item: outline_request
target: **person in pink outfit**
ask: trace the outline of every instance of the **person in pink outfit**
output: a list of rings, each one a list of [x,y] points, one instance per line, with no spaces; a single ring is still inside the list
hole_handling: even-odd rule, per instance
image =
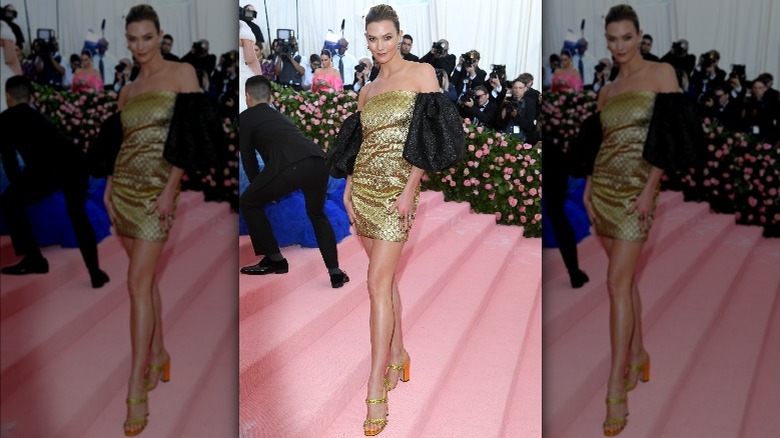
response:
[[[92,54],[87,50],[83,50],[80,55],[81,59],[81,68],[77,69],[72,82],[71,90],[75,92],[86,91],[102,91],[104,87],[99,71],[94,66],[92,62]]]
[[[342,79],[339,71],[332,66],[332,59],[331,52],[327,49],[323,49],[320,56],[322,67],[315,70],[312,80],[311,92],[332,91],[343,91],[343,79]]]
[[[572,91],[583,91],[583,82],[578,69],[572,66],[570,51],[564,50],[560,53],[561,67],[554,72],[551,83],[551,89],[553,92]]]

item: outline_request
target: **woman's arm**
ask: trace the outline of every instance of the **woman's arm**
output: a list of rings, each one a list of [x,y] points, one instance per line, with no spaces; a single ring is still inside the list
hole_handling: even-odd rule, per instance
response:
[[[19,60],[16,55],[13,41],[6,39],[2,39],[2,48],[6,65],[13,71],[15,75],[22,75],[21,65]],[[0,96],[0,98],[5,99],[5,96]],[[2,80],[4,81],[8,78],[4,78]]]
[[[259,61],[255,55],[253,45],[254,43],[250,40],[245,39],[241,39],[240,42],[241,48],[243,52],[244,58],[246,63],[255,75],[261,75],[262,72]]]

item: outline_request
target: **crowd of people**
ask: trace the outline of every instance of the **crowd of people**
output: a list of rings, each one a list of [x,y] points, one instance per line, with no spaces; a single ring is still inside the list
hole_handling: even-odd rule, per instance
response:
[[[435,69],[441,91],[453,102],[457,103],[461,117],[470,119],[472,123],[509,134],[523,141],[534,143],[539,140],[537,121],[540,109],[541,95],[539,91],[532,88],[534,79],[530,73],[524,73],[512,80],[507,80],[505,65],[493,65],[490,73],[480,68],[480,53],[476,50],[471,50],[459,57],[449,53],[449,42],[445,39],[437,40],[428,52],[420,58],[411,53],[414,41],[412,34],[404,34],[399,46],[400,53],[404,60],[431,64]],[[349,52],[349,41],[345,38],[326,43],[320,53],[306,57],[300,54],[297,38],[293,35],[285,39],[276,39],[271,42],[269,55],[264,55],[262,47],[262,34],[255,31],[254,52],[260,66],[261,74],[273,82],[300,91],[318,92],[352,90],[357,92],[378,77],[380,64],[369,58],[358,59]],[[247,5],[250,17],[241,20],[250,25],[255,14],[252,5]]]
[[[780,93],[773,86],[773,76],[767,72],[761,73],[751,80],[747,78],[745,65],[733,65],[729,74],[719,66],[721,56],[719,51],[713,49],[696,56],[689,52],[689,43],[685,38],[673,42],[668,52],[659,57],[652,53],[653,37],[649,34],[643,34],[639,50],[644,60],[671,64],[675,69],[680,86],[688,97],[696,102],[701,116],[709,119],[713,123],[729,130],[748,133],[759,139],[772,144],[780,140],[780,128],[778,121],[780,110]],[[598,91],[617,76],[619,69],[611,58],[597,60],[587,52],[588,42],[583,37],[572,47],[568,46],[558,54],[550,54],[548,65],[544,66],[543,88],[556,92],[590,89]]]

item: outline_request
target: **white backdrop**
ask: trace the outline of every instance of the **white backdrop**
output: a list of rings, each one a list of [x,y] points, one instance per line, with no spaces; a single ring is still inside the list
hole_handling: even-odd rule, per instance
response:
[[[489,72],[491,64],[506,64],[507,76],[513,78],[524,72],[533,73],[537,84],[541,84],[541,0],[386,0],[398,13],[402,30],[415,38],[412,53],[420,57],[429,51],[433,42],[441,38],[447,39],[450,43],[450,53],[457,57],[469,50],[477,49],[481,55],[480,67]],[[318,53],[323,45],[325,35],[329,28],[339,34],[342,19],[346,20],[344,36],[349,40],[349,52],[357,58],[370,57],[365,40],[363,18],[370,7],[381,2],[377,0],[261,0],[238,1],[241,6],[251,3],[259,13],[255,21],[263,31],[266,40],[265,53],[268,54],[268,43],[274,39],[278,28],[294,29],[299,38],[299,51],[306,60],[311,53]],[[266,6],[271,35],[269,36],[266,21]]]
[[[60,44],[60,52],[65,63],[71,53],[79,53],[83,47],[88,28],[100,35],[101,20],[106,19],[105,36],[109,42],[109,51],[118,59],[131,56],[126,46],[124,32],[124,17],[131,7],[140,3],[152,4],[159,16],[162,30],[174,37],[173,53],[181,57],[190,50],[193,41],[204,38],[210,41],[210,52],[218,56],[229,50],[235,50],[237,45],[237,8],[226,8],[229,2],[225,0],[113,0],[109,1],[93,0],[28,0],[30,31],[32,38],[36,38],[36,30],[40,28],[54,29]],[[28,49],[27,17],[23,0],[2,1],[2,4],[13,3],[19,14],[15,21],[22,28]]]
[[[684,38],[690,42],[689,52],[698,55],[713,48],[721,53],[720,67],[729,72],[732,64],[745,64],[748,79],[752,79],[762,72],[770,72],[775,78],[775,89],[780,80],[780,0],[590,0],[586,2],[575,0],[545,0],[543,14],[543,50],[545,62],[551,53],[558,53],[562,48],[566,30],[571,28],[579,36],[580,21],[586,19],[584,36],[589,42],[589,52],[597,59],[609,56],[605,43],[603,18],[611,6],[621,3],[631,4],[638,13],[641,27],[654,38],[652,53],[662,56],[670,49],[672,42]]]

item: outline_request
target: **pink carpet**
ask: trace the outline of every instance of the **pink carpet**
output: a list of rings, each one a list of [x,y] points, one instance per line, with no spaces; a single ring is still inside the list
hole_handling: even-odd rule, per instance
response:
[[[780,412],[780,352],[780,240],[761,238],[761,228],[735,225],[733,216],[711,214],[705,204],[683,203],[681,194],[663,192],[657,221],[650,235],[642,261],[639,288],[642,299],[645,342],[652,359],[650,380],[629,393],[629,423],[619,437],[759,437],[780,436],[780,418],[770,412]],[[609,353],[608,315],[609,305],[605,282],[607,259],[595,237],[589,237],[579,246],[580,264],[592,280],[581,289],[571,289],[558,249],[544,249],[544,383],[544,437],[601,437],[601,424],[604,419]]]
[[[117,238],[112,236],[99,245],[101,266],[112,279],[103,289],[93,290],[77,249],[47,248],[43,251],[52,269],[48,274],[20,277],[2,276],[2,336],[0,367],[3,437],[100,437],[121,436],[126,410],[124,403],[130,356],[129,322],[129,298],[125,279],[128,260]],[[179,436],[205,437],[235,436],[237,407],[235,365],[237,361],[236,269],[235,236],[237,232],[237,219],[226,204],[204,203],[200,193],[184,192],[181,196],[177,222],[164,251],[159,276],[164,309],[165,341],[172,358],[171,380],[150,393],[150,422],[142,436],[156,437]],[[4,263],[12,262],[10,239],[3,237],[0,247]]]
[[[540,240],[523,238],[521,228],[496,225],[492,216],[470,214],[468,204],[444,202],[440,193],[424,192],[417,220],[401,260],[399,288],[403,298],[405,343],[412,357],[411,380],[389,393],[391,416],[382,437],[541,437],[541,311]],[[240,437],[328,437],[361,436],[366,410],[364,401],[369,367],[368,299],[365,278],[368,260],[357,239],[352,235],[339,244],[340,265],[353,280],[340,289],[332,289],[320,255],[317,249],[286,248],[282,251],[291,264],[288,275],[242,276],[239,281],[240,298],[239,419]],[[240,265],[256,263],[247,237],[240,238]]]

